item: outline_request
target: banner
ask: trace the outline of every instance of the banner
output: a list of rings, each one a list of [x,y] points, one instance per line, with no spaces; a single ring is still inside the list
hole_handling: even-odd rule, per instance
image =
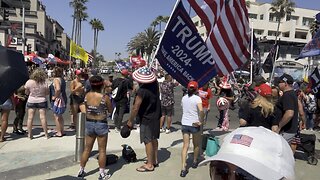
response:
[[[311,88],[314,94],[317,94],[319,92],[320,84],[320,76],[318,68],[316,67],[314,71],[313,71],[309,77],[309,83],[311,86]]]
[[[89,62],[88,61],[88,55],[86,51],[81,47],[76,44],[71,40],[70,41],[70,56],[75,58],[78,59],[82,60],[85,63]]]
[[[320,30],[318,30],[316,34],[310,42],[308,42],[302,50],[298,58],[296,58],[296,60],[307,57],[315,56],[320,55]]]
[[[276,58],[275,57],[278,50],[279,45],[275,44],[271,49],[263,65],[262,66],[263,69],[265,73],[272,73],[273,68],[273,64],[275,60],[279,58],[279,52]]]
[[[130,59],[130,63],[132,64],[132,68],[137,68],[142,67],[146,65],[146,61],[144,59],[143,60],[141,56],[131,56]]]
[[[160,42],[156,53],[156,57],[163,68],[175,79],[181,84],[186,87],[189,81],[197,81],[200,87],[201,87],[216,75],[216,65],[206,45],[201,37],[198,33],[196,28],[194,24],[183,6],[182,2],[180,1],[177,6],[172,15],[167,25],[167,27]]]

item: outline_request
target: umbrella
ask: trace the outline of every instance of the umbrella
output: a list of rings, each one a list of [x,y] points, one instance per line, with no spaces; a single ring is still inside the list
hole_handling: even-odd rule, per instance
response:
[[[2,46],[0,46],[0,98],[0,104],[3,104],[10,96],[13,92],[24,84],[29,78],[29,76],[27,68],[25,64],[24,57],[22,54],[16,51],[8,49]]]

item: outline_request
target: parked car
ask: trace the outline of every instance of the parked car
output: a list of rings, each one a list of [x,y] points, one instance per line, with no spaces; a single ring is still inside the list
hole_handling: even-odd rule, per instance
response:
[[[101,74],[107,74],[111,73],[109,69],[101,69]]]

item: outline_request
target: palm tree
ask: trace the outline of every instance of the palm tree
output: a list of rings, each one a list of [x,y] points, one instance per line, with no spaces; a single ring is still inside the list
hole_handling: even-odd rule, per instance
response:
[[[91,25],[94,32],[94,48],[93,52],[94,50],[93,56],[95,61],[97,50],[98,39],[99,31],[103,31],[104,29],[104,27],[102,23],[99,19],[93,18],[95,19],[90,20],[90,25]]]
[[[167,23],[169,19],[169,16],[161,16],[161,15],[157,17],[151,24],[151,25],[154,29],[158,24],[159,26],[159,32],[161,32],[161,24],[163,23]]]
[[[279,30],[281,19],[282,19],[287,15],[291,15],[292,12],[295,12],[294,8],[296,3],[290,0],[273,0],[271,4],[272,7],[269,10],[275,14],[277,18],[278,25],[277,26],[277,31],[276,35],[275,44],[277,43],[277,39],[279,34]]]
[[[85,20],[88,16],[85,12],[87,9],[87,7],[85,5],[86,2],[88,2],[88,0],[71,0],[68,5],[74,9],[74,12],[72,16],[73,18],[72,35],[72,39],[75,43],[80,44],[81,44],[81,38],[78,36],[81,36],[81,21]]]
[[[150,59],[153,52],[155,51],[158,44],[159,43],[160,35],[159,31],[154,30],[152,27],[150,27],[144,31],[143,38],[143,42],[145,49],[146,54],[148,58],[148,63]]]
[[[310,29],[309,30],[312,36],[313,37],[318,30],[319,28],[316,20],[312,22],[309,26]]]
[[[144,37],[145,37],[143,32],[138,33],[136,36],[135,36],[132,38],[131,39],[127,45],[127,51],[133,53],[134,51],[134,54],[143,56],[145,52],[145,50]]]

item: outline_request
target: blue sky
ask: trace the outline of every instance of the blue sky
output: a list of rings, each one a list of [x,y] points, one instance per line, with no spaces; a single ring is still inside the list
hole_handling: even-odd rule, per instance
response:
[[[115,53],[121,53],[122,58],[127,57],[126,46],[132,37],[148,28],[153,20],[159,15],[170,16],[172,10],[176,1],[174,0],[88,0],[90,1],[86,4],[88,8],[87,12],[89,16],[88,21],[83,23],[82,32],[82,45],[87,51],[91,51],[93,48],[93,31],[89,23],[91,19],[96,18],[100,19],[104,25],[105,31],[99,32],[98,52],[103,55],[107,60],[111,60],[115,58]],[[64,31],[71,37],[72,25],[72,19],[73,9],[69,5],[70,0],[41,0],[46,7],[47,16],[48,15],[59,22],[64,27]],[[320,13],[320,5],[319,0],[295,0],[297,7],[319,10]],[[270,2],[273,0],[256,0],[259,2]],[[185,3],[187,0],[183,0]]]

